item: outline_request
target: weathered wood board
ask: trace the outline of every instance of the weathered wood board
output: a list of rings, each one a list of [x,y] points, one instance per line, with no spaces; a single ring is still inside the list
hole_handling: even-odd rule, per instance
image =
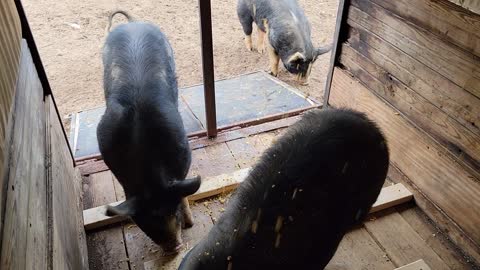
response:
[[[394,45],[409,55],[415,58],[444,76],[461,87],[480,98],[480,60],[450,44],[442,42],[439,38],[423,29],[419,29],[399,18],[377,5],[366,0],[352,0],[352,4],[349,9],[349,14],[348,21],[356,23],[361,27],[382,37],[387,42]]]
[[[8,158],[8,147],[11,143],[13,124],[12,118],[15,92],[17,88],[17,80],[19,69],[21,45],[21,34],[20,21],[15,9],[15,5],[13,1],[1,1],[0,4],[0,92],[0,214],[0,233],[3,229],[3,215],[5,206],[5,202],[8,183],[6,182],[8,171],[5,167]],[[1,232],[0,234],[0,242],[1,240]]]
[[[349,107],[364,112],[381,127],[389,142],[391,161],[398,168],[427,196],[458,224],[463,231],[471,238],[473,243],[480,241],[480,232],[477,225],[480,221],[480,197],[480,184],[471,171],[467,170],[456,161],[451,154],[422,132],[413,126],[392,108],[351,77],[343,70],[336,68],[330,103],[338,107]]]
[[[480,169],[480,134],[476,134],[467,129],[454,118],[444,112],[390,74],[385,70],[375,64],[367,58],[359,53],[347,45],[343,45],[342,54],[340,61],[351,73],[370,89],[387,101],[420,127],[427,132],[456,156],[466,164],[476,169]],[[369,55],[376,54],[372,50]]]
[[[47,259],[48,255],[47,245],[48,241],[47,234],[47,194],[45,152],[46,147],[45,134],[45,119],[42,87],[39,80],[26,42],[22,41],[19,76],[16,87],[15,108],[13,116],[13,134],[10,149],[8,168],[8,187],[5,211],[0,265],[1,269],[47,269]]]
[[[245,168],[228,174],[224,174],[206,179],[203,182],[199,190],[194,194],[188,197],[189,201],[192,202],[232,191],[249,175],[250,168]],[[407,202],[413,199],[413,195],[401,184],[397,184],[386,187],[384,187],[372,208],[370,212],[373,213],[397,205]],[[91,230],[126,220],[126,217],[120,216],[106,216],[106,205],[100,205],[102,206],[94,207],[83,211],[85,230]],[[111,178],[110,172],[102,172],[101,175],[109,175],[105,177],[109,180],[104,182],[108,185],[113,185]],[[118,201],[120,202],[109,203],[109,205],[114,206],[119,204],[124,201]],[[96,185],[102,185],[100,183]]]
[[[48,120],[47,146],[50,166],[49,175],[49,183],[51,186],[51,195],[52,235],[53,239],[52,262],[53,269],[83,269],[87,267],[88,263],[88,258],[86,246],[85,232],[83,228],[83,218],[81,214],[83,206],[80,200],[81,196],[80,181],[79,171],[75,170],[73,160],[71,156],[63,133],[63,129],[51,98],[47,96],[46,100],[46,109]]]
[[[421,259],[417,261],[411,263],[395,269],[396,270],[431,270],[431,268],[426,264],[424,260]]]

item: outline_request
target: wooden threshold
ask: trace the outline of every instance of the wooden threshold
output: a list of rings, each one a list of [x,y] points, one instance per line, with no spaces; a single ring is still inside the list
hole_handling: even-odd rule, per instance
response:
[[[234,172],[205,179],[200,188],[196,193],[188,197],[191,202],[207,198],[234,190],[249,174],[250,168],[245,168]],[[412,200],[413,196],[411,192],[402,184],[397,184],[383,188],[375,203],[371,208],[370,213],[377,212]],[[105,213],[107,205],[104,205],[89,209],[83,211],[85,231],[86,231],[121,222],[127,219],[127,217],[119,216],[106,216]],[[119,201],[108,205],[112,206],[116,206],[124,201]]]
[[[250,136],[285,128],[288,127],[298,121],[301,117],[301,115],[295,115],[289,117],[253,126],[241,128],[233,128],[229,130],[226,130],[218,134],[216,138],[212,139],[205,137],[190,139],[189,143],[192,150],[204,148],[212,145],[226,142],[248,137]],[[83,176],[89,175],[91,174],[109,170],[100,155],[90,157],[92,158],[88,160],[77,161],[77,166]]]

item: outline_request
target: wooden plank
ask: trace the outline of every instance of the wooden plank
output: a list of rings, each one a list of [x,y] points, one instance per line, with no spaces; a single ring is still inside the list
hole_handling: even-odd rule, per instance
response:
[[[115,228],[108,228],[108,229],[87,234],[89,265],[89,269],[107,269],[126,270],[130,270],[129,263],[124,244],[123,232],[121,227],[117,227]]]
[[[349,13],[348,23],[356,24],[383,38],[387,42],[397,47],[406,53],[415,58],[444,76],[461,87],[480,98],[480,60],[465,52],[449,44],[443,42],[431,33],[405,23],[401,18],[396,17],[384,9],[376,5],[365,0],[352,0]]]
[[[362,269],[369,270],[392,270],[395,266],[388,257],[387,255],[369,234],[363,226],[351,231],[344,236],[334,256],[325,269],[330,270]]]
[[[431,270],[431,268],[427,265],[423,259],[421,259],[419,260],[401,267],[394,269],[397,270]]]
[[[219,175],[219,176],[209,178],[204,181],[196,193],[188,196],[188,201],[194,201],[199,200],[217,195],[222,193],[226,193],[231,191],[235,189],[249,174],[251,168],[245,168],[233,172],[233,173]]]
[[[123,227],[108,227],[104,229],[88,232],[87,237],[88,249],[89,269],[113,269],[130,270],[130,267],[124,241]],[[116,200],[115,191],[111,171],[91,175],[84,180],[84,207],[94,207],[106,204]],[[85,217],[83,222],[86,222]]]
[[[80,176],[73,166],[73,160],[63,133],[63,128],[58,116],[52,99],[49,95],[46,99],[50,136],[47,136],[47,147],[50,151],[49,155],[50,167],[49,181],[51,184],[51,197],[53,230],[52,235],[53,237],[52,242],[53,246],[52,263],[53,269],[85,269],[88,264],[88,256],[84,253],[86,242],[81,242],[84,231],[82,224],[83,222],[81,214],[82,210],[81,203],[79,199],[81,195],[80,188]]]
[[[345,44],[342,50],[342,55],[340,62],[367,87],[386,100],[392,105],[406,116],[417,125],[432,136],[458,158],[468,165],[480,172],[480,136],[471,132],[454,119],[436,107],[427,100],[411,89],[385,70],[375,64],[366,57],[360,54],[349,46]],[[374,49],[368,48],[369,55],[378,54]]]
[[[375,3],[403,18],[410,23],[423,28],[435,34],[441,38],[458,46],[480,57],[480,16],[467,11],[460,7],[451,4],[447,1],[436,1],[426,0],[416,1],[414,6],[407,0],[398,0],[394,1],[382,0],[371,0]]]
[[[212,145],[220,144],[246,138],[254,138],[258,135],[263,134],[268,132],[281,130],[289,126],[299,120],[301,116],[297,115],[297,116],[290,117],[278,120],[244,128],[229,130],[219,133],[218,137],[211,139],[206,137],[193,139],[189,140],[191,149],[194,150],[205,148]],[[79,161],[77,163],[82,175],[87,175],[108,170],[108,169],[103,160],[92,158],[91,160]],[[250,165],[244,164],[245,168]]]
[[[84,196],[83,199],[84,205],[84,209],[88,209],[96,207],[103,205],[107,203],[112,203],[117,201],[113,181],[113,177],[111,171],[107,171],[99,173],[93,174],[88,177],[84,178],[83,189]]]
[[[130,229],[126,230],[126,240],[129,254],[131,259],[132,269],[142,269],[143,266],[146,269],[170,269],[175,270],[177,269],[183,255],[200,241],[203,237],[207,235],[213,225],[212,221],[209,215],[206,207],[202,204],[191,205],[192,213],[194,217],[194,226],[188,229],[182,230],[182,238],[184,242],[184,248],[180,253],[174,256],[166,256],[161,253],[161,248],[156,245],[142,232],[136,226],[132,226]],[[171,268],[175,265],[177,268]]]
[[[444,234],[457,246],[462,248],[463,255],[461,256],[465,261],[469,261],[474,266],[476,262],[480,262],[480,247],[468,237],[462,229],[436,205],[422,192],[419,189],[409,178],[391,163],[388,172],[388,178],[397,183],[404,183],[414,195],[415,203],[435,224],[436,229],[438,229]],[[417,232],[428,242],[427,237],[423,237],[421,233],[416,228],[408,219],[404,217]],[[444,256],[437,253],[443,258]],[[448,264],[448,260],[444,261]],[[436,249],[430,245],[434,250]],[[454,269],[458,268],[452,267]]]
[[[28,268],[47,269],[47,248],[48,244],[47,233],[47,192],[45,168],[45,150],[46,146],[45,135],[45,119],[43,97],[43,91],[39,80],[26,42],[22,40],[22,50],[20,62],[20,69],[16,89],[13,133],[8,162],[8,189],[6,198],[0,268],[5,269],[23,269]],[[29,260],[25,260],[28,256]]]
[[[0,240],[1,242],[3,229],[5,205],[8,185],[7,180],[8,168],[4,167],[9,159],[9,149],[13,132],[13,120],[12,120],[15,92],[17,88],[17,79],[19,71],[20,62],[21,40],[21,34],[20,21],[13,1],[1,1],[0,4],[0,92]]]
[[[477,1],[479,0],[447,0],[468,10],[469,10],[474,13],[479,14],[480,14],[480,2]]]
[[[348,41],[350,46],[375,63],[383,68],[395,77],[449,115],[455,118],[474,133],[480,134],[480,100],[473,95],[417,60],[377,36],[366,30],[360,27],[358,28],[350,28]]]
[[[202,184],[199,190],[194,194],[188,197],[191,202],[203,199],[234,190],[248,175],[250,168],[245,168],[229,174],[224,174],[206,179]],[[396,184],[394,185],[383,188],[377,200],[372,207],[371,212],[372,213],[397,205],[410,201],[414,196],[401,184]],[[111,217],[105,215],[106,205],[86,209],[83,213],[85,230],[90,230],[116,223],[126,220],[126,218],[121,216],[115,216]],[[109,205],[114,206],[119,204],[124,201],[118,201],[120,202],[109,203]]]
[[[349,76],[346,72],[336,68],[331,99],[333,104],[338,107],[347,107],[364,112],[381,127],[389,143],[391,163],[400,169],[413,181],[418,188],[462,228],[475,243],[480,242],[480,233],[477,226],[480,221],[480,186],[478,180],[468,171],[456,162],[452,156],[435,142],[410,124],[393,109],[374,95],[367,89]]]
[[[448,270],[450,269],[442,260],[409,225],[396,211],[392,213],[386,213],[383,215],[379,215],[365,222],[365,227],[369,232],[383,248],[395,265],[400,266],[407,264],[420,259],[424,259],[429,265],[435,269],[442,270]]]
[[[250,167],[254,165],[266,149],[268,149],[276,137],[277,132],[268,132],[253,136],[242,139],[226,142],[228,147],[235,159],[240,169]]]
[[[218,175],[233,171],[237,169],[237,165],[235,160],[233,156],[224,142],[220,144],[216,144],[209,147],[195,150],[192,153],[192,162],[189,173],[189,176],[198,175],[205,179],[210,176]]]
[[[458,247],[455,247],[453,243],[437,228],[418,207],[403,207],[401,206],[396,208],[404,220],[408,223],[427,244],[451,269],[463,270],[472,269],[472,265],[468,263],[466,258],[459,252]]]
[[[372,207],[369,213],[374,213],[391,207],[405,203],[413,199],[413,195],[402,183],[397,184],[382,188],[382,189],[376,201]]]

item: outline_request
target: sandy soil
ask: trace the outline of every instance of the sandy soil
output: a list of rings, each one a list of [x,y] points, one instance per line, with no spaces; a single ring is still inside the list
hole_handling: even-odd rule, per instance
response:
[[[116,0],[84,0],[80,1],[68,0],[63,1],[49,0],[23,0],[25,9],[60,111],[66,125],[68,114],[103,105],[104,101],[102,82],[101,47],[104,37],[108,14],[113,10],[119,8],[130,12],[135,18],[156,23],[166,34],[174,48],[180,87],[202,83],[198,4],[197,0],[183,0],[179,1],[163,0],[140,0],[136,1]],[[268,70],[268,55],[246,51],[243,40],[243,33],[236,14],[236,0],[212,0],[213,34],[215,70],[216,80],[258,70]],[[333,37],[338,0],[299,0],[312,26],[312,37],[314,45],[323,45],[332,41]],[[319,57],[313,68],[309,86],[302,86],[296,83],[294,76],[287,73],[283,66],[278,77],[282,80],[319,100],[322,94],[330,57],[330,53]],[[117,16],[114,21],[118,23],[122,23],[122,16]]]

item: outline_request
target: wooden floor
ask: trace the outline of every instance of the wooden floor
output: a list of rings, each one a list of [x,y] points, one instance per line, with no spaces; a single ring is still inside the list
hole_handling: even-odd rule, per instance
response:
[[[390,270],[423,259],[433,269],[474,269],[458,251],[436,228],[413,203],[385,210],[370,216],[365,224],[345,236],[335,256],[327,268],[331,270],[383,269]],[[144,263],[162,257],[162,250],[156,245],[136,226],[130,223],[122,223],[87,233],[90,269],[144,269]],[[238,136],[220,136],[218,142],[194,143],[193,159],[190,174],[198,174],[205,178],[252,166],[260,155],[282,131],[274,130],[246,137]],[[123,190],[109,171],[103,171],[83,176],[83,198],[84,210],[124,199]],[[228,203],[229,195],[224,195],[197,203],[192,206],[196,223],[193,227],[184,231],[183,236],[187,247],[191,247],[207,233]],[[392,166],[386,185],[396,182],[400,173]]]

